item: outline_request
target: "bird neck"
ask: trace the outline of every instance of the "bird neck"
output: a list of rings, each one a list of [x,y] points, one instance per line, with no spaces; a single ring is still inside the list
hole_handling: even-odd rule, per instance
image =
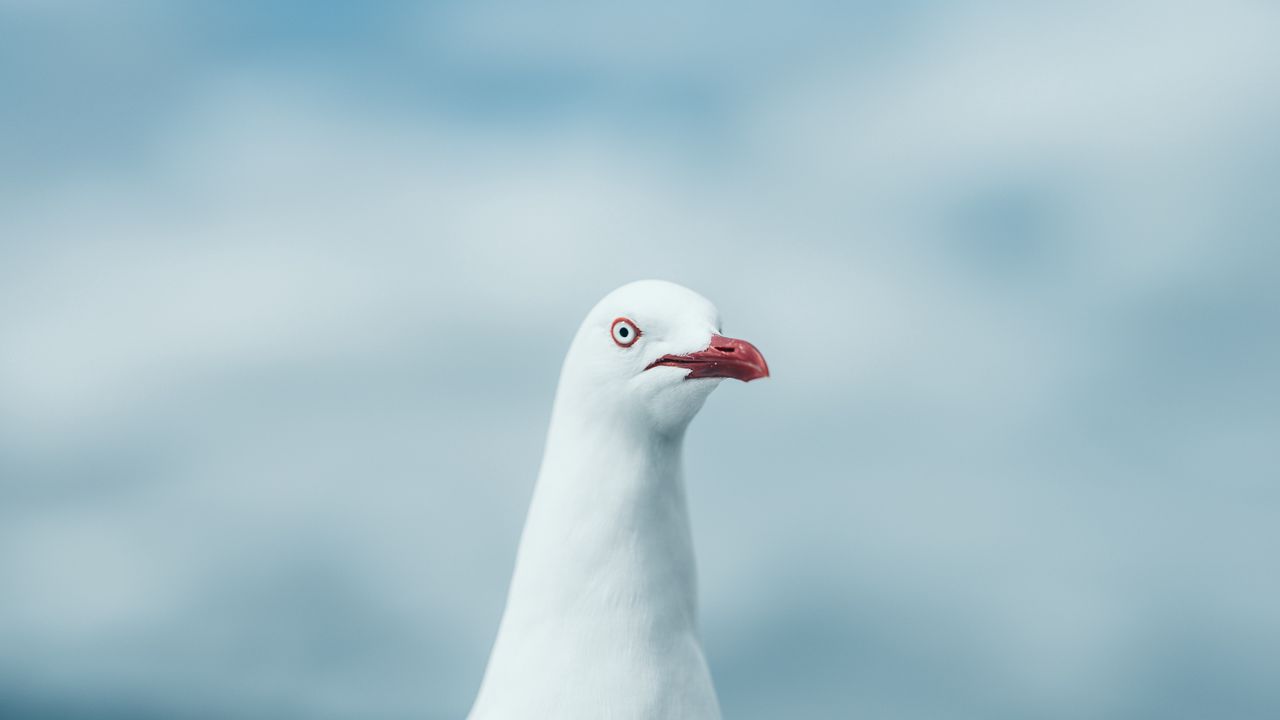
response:
[[[696,584],[692,544],[681,467],[683,432],[657,433],[630,419],[592,413],[562,398],[553,414],[543,461],[519,550],[504,623],[541,622],[596,624],[591,630],[631,636],[676,632],[696,633]]]

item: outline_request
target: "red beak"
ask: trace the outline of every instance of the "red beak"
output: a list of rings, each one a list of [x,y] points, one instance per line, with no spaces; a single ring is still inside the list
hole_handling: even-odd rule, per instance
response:
[[[691,369],[685,379],[708,378],[734,378],[745,382],[770,376],[767,363],[757,348],[747,341],[713,334],[709,346],[704,350],[682,355],[665,355],[648,366],[645,370],[658,366],[670,366]]]

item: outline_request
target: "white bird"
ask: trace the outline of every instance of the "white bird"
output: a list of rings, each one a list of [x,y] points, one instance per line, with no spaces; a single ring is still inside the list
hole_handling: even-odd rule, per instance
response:
[[[470,720],[704,720],[722,717],[698,633],[694,558],[681,467],[681,450],[686,427],[723,377],[750,381],[770,374],[762,354],[748,342],[721,336],[718,310],[701,295],[673,283],[652,280],[629,283],[609,294],[591,310],[574,337],[563,364],[541,466],[518,552],[504,614]]]

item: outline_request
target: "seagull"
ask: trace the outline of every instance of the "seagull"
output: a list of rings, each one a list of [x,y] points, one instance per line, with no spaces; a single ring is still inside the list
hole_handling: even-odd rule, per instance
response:
[[[604,297],[583,320],[564,358],[541,465],[520,543],[506,605],[481,686],[467,720],[713,720],[722,716],[698,633],[695,566],[681,464],[683,440],[687,426],[723,378],[749,381],[770,375],[763,356],[752,343],[723,336],[717,308],[699,294],[668,281],[646,280],[626,284]]]

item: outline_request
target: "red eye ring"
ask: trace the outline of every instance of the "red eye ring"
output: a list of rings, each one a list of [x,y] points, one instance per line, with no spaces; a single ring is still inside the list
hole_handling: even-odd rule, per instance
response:
[[[619,317],[614,320],[611,326],[611,336],[614,342],[620,347],[627,348],[634,344],[642,334],[639,328],[630,320],[623,317]]]

